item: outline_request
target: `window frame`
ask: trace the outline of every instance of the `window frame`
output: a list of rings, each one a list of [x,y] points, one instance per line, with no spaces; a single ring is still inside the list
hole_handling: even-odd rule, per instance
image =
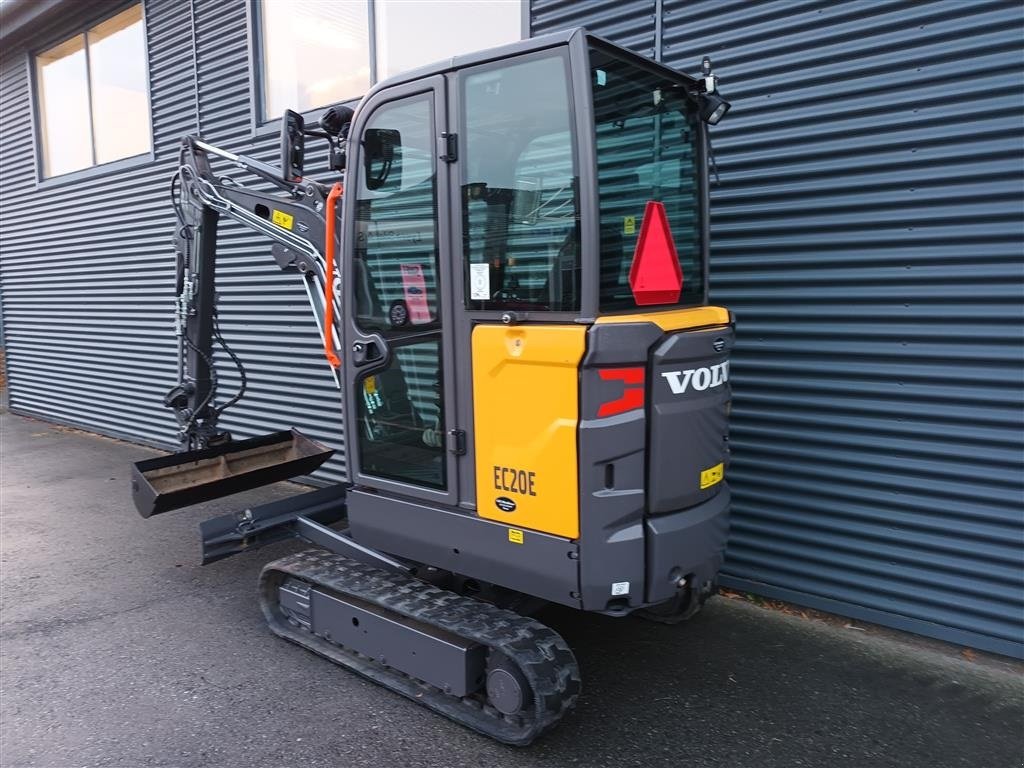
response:
[[[128,0],[105,9],[105,13],[91,18],[88,22],[76,24],[72,29],[46,38],[44,43],[32,46],[26,53],[24,62],[29,88],[32,151],[34,156],[35,188],[42,189],[63,186],[83,180],[105,176],[147,165],[156,160],[152,100],[152,85],[148,36],[148,20],[145,0]],[[43,105],[40,96],[36,58],[46,51],[78,36],[85,36],[89,30],[118,15],[136,5],[140,7],[142,15],[143,44],[147,105],[147,117],[150,133],[150,148],[146,152],[60,174],[46,177],[44,165],[44,140],[40,109]]]

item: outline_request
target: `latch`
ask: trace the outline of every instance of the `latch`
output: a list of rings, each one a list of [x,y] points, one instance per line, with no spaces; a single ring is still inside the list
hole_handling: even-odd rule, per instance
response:
[[[447,434],[447,450],[454,455],[459,456],[466,454],[466,431],[459,429],[450,429]]]

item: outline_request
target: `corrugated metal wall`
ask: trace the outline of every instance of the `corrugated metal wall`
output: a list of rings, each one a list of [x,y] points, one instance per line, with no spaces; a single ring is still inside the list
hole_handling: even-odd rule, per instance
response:
[[[49,188],[36,188],[26,50],[5,49],[0,70],[0,230],[2,237],[0,284],[12,411],[164,447],[176,443],[174,419],[161,403],[164,392],[174,383],[172,212],[167,191],[182,134],[198,130],[212,143],[276,163],[277,134],[252,138],[247,14],[245,0],[145,0],[155,161],[139,168]],[[340,401],[322,355],[319,341],[300,282],[276,269],[267,243],[230,222],[223,223],[218,273],[222,333],[246,364],[250,387],[244,400],[225,415],[224,424],[240,437],[294,426],[336,448],[343,449]],[[92,19],[83,18],[43,31],[30,45],[35,50],[61,40]],[[222,401],[234,391],[239,379],[229,359],[217,355]],[[345,471],[342,457],[320,470],[323,479],[340,477]]]
[[[734,109],[713,133],[721,184],[713,190],[712,298],[736,310],[740,326],[734,361],[733,458],[734,519],[724,582],[734,587],[997,652],[1024,656],[1024,446],[1022,440],[1024,245],[1022,170],[1022,10],[1009,2],[778,2],[654,0],[587,2],[542,0],[532,3],[533,34],[578,24],[695,74],[702,54],[710,54]]]
[[[582,24],[615,41],[694,73],[701,55],[712,55],[734,110],[714,132],[721,183],[713,192],[712,292],[740,315],[739,341],[734,362],[734,521],[726,584],[998,652],[1024,656],[1022,351],[1021,12],[1013,2],[777,2],[646,0],[536,0],[530,8],[534,34]],[[165,192],[181,135],[197,128],[212,142],[272,161],[277,137],[252,137],[247,26],[244,0],[146,0],[155,162],[127,172],[36,189],[25,50],[6,49],[0,62],[0,292],[13,410],[166,447],[174,442],[174,424],[159,402],[174,379],[171,317],[173,220]],[[292,425],[341,448],[340,410],[299,285],[272,265],[268,246],[227,223],[220,272],[222,326],[251,373],[250,393],[226,423],[240,436]],[[229,363],[218,358],[225,395],[238,380]],[[36,42],[42,47],[75,30],[50,28]],[[335,461],[325,476],[340,477],[344,463]]]

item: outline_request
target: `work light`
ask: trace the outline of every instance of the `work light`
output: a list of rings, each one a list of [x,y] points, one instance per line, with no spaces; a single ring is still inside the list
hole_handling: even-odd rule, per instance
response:
[[[716,93],[705,93],[701,100],[700,115],[703,120],[710,125],[716,125],[727,112],[730,108],[731,104]]]

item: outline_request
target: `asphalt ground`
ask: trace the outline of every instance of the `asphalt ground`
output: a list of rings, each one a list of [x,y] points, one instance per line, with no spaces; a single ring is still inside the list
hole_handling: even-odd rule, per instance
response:
[[[201,568],[196,524],[208,516],[295,493],[298,487],[284,484],[143,521],[130,504],[128,464],[157,452],[4,413],[0,418],[0,759],[3,768],[74,766],[374,766],[758,766],[957,766],[987,768],[1021,765],[1024,754],[1024,685],[1021,664],[871,627],[850,630],[845,622],[810,619],[719,597],[688,625],[677,628],[548,608],[539,618],[564,635],[579,658],[585,684],[577,707],[555,731],[525,750],[498,745],[270,634],[258,609],[253,589],[261,564],[300,548],[289,541]]]

